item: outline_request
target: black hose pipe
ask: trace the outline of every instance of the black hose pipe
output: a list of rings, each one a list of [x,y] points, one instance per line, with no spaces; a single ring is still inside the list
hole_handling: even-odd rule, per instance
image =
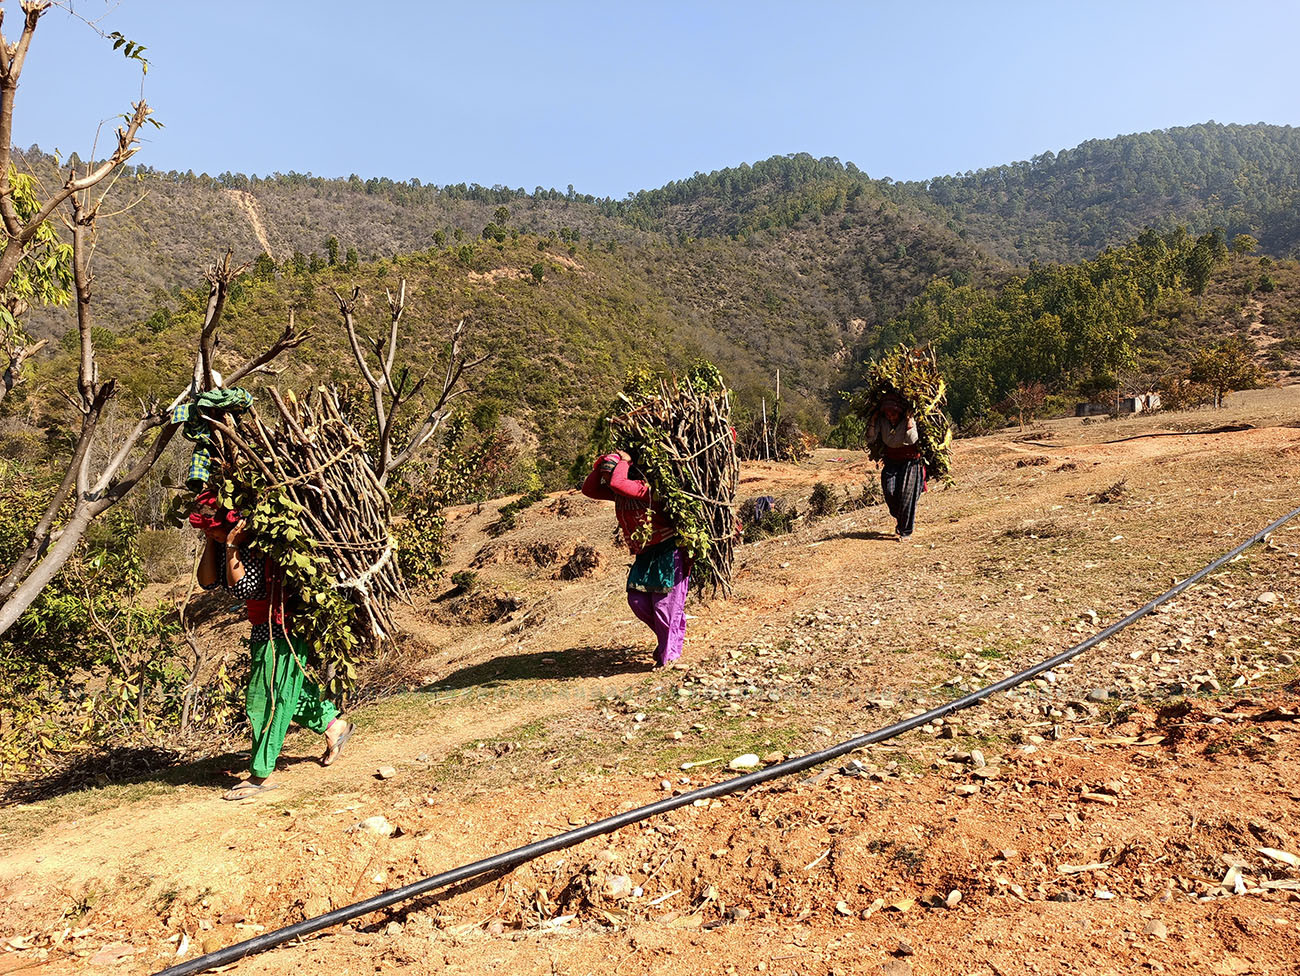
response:
[[[515,849],[482,859],[251,939],[162,970],[154,976],[184,976],[231,963],[239,959],[488,872],[508,870],[520,864],[695,802],[739,792],[841,757],[863,747],[886,740],[973,705],[998,692],[1012,688],[1074,658],[1127,627],[1228,562],[1300,513],[1298,507],[1124,618],[1078,644],[1027,669],[926,712],[813,753],[652,803]]]

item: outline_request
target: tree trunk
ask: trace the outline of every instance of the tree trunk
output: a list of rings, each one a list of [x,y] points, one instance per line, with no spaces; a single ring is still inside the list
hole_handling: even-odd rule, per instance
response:
[[[142,656],[139,667],[136,707],[136,721],[137,727],[140,731],[144,731],[145,721],[144,709],[146,693],[146,683],[148,660],[148,656]]]
[[[58,573],[75,551],[90,524],[98,513],[89,505],[79,505],[68,523],[64,526],[58,539],[47,551],[43,559],[0,606],[0,634],[4,634],[28,608],[42,591]]]

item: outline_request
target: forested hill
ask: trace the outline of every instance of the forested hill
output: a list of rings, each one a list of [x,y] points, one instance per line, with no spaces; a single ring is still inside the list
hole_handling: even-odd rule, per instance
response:
[[[499,289],[506,274],[527,276],[540,262],[547,287],[518,289],[511,300],[510,321],[547,321],[551,282],[576,266],[573,338],[580,343],[591,326],[617,320],[621,329],[637,329],[637,317],[622,310],[653,305],[672,328],[671,348],[653,353],[659,363],[681,359],[686,349],[715,358],[739,386],[756,388],[781,369],[792,395],[825,404],[864,335],[899,313],[937,276],[979,282],[996,268],[978,249],[935,221],[908,199],[895,200],[851,167],[798,154],[740,168],[736,176],[700,177],[685,192],[672,187],[619,202],[552,190],[470,186],[437,187],[388,180],[326,179],[297,173],[258,179],[229,173],[214,177],[137,168],[114,191],[129,210],[103,221],[95,260],[97,322],[119,334],[183,306],[177,289],[197,284],[202,267],[229,247],[259,274],[294,281],[326,272],[333,283],[361,280],[408,257],[454,269],[474,290]],[[26,324],[35,333],[52,338],[69,333],[72,312],[34,309]],[[54,160],[29,152],[26,162],[52,179]],[[447,316],[476,309],[452,291]],[[603,350],[614,333],[590,336],[593,350]]]
[[[914,222],[933,223],[933,219],[916,211],[916,201],[891,190],[893,185],[889,180],[873,180],[851,163],[844,164],[832,156],[818,159],[804,153],[771,158],[674,181],[658,189],[639,191],[618,204],[618,211],[631,225],[679,236],[741,236],[793,226],[806,218],[814,220],[845,212],[854,212],[890,201],[898,211],[909,212]]]
[[[703,173],[616,200],[541,187],[435,186],[384,178],[325,178],[296,173],[257,177],[166,172],[149,168],[146,157],[116,189],[124,202],[133,193],[144,198],[106,227],[100,249],[101,293],[107,322],[139,316],[160,293],[194,281],[196,269],[228,246],[248,260],[262,251],[282,265],[301,255],[326,264],[331,239],[341,262],[353,250],[361,262],[479,239],[499,207],[508,207],[510,229],[605,247],[612,242],[642,247],[679,246],[691,239],[745,239],[757,250],[791,250],[782,238],[792,230],[819,230],[819,265],[854,268],[872,263],[856,253],[867,221],[872,235],[905,233],[902,247],[966,254],[965,260],[1026,266],[1032,260],[1075,261],[1136,237],[1147,225],[1163,231],[1181,223],[1197,234],[1221,225],[1228,235],[1251,234],[1269,256],[1288,256],[1300,249],[1300,130],[1290,126],[1208,124],[1089,141],[1077,147],[990,169],[910,184],[869,177],[850,162],[798,153]],[[54,160],[34,150],[20,163],[52,178]],[[57,330],[37,317],[37,330]],[[883,291],[914,291],[885,284]]]
[[[428,238],[398,255],[361,249],[350,238],[276,261],[239,234],[239,221],[219,206],[232,190],[205,186],[200,192],[214,210],[206,223],[186,209],[207,252],[190,242],[195,267],[220,249],[222,232],[229,234],[240,260],[255,259],[246,283],[228,307],[226,337],[235,353],[280,329],[290,308],[320,338],[294,353],[297,376],[333,376],[344,361],[333,289],[361,285],[371,306],[402,278],[408,278],[413,342],[427,343],[449,323],[466,317],[475,346],[495,353],[479,387],[490,407],[540,439],[539,466],[551,480],[582,449],[596,413],[616,394],[629,364],[681,367],[700,356],[717,362],[748,407],[770,394],[780,368],[787,408],[823,422],[858,348],[938,278],[984,281],[994,269],[975,248],[889,201],[864,194],[802,215],[770,234],[673,237],[615,222],[590,201],[513,198],[507,203],[426,195],[401,207],[385,191],[373,194],[376,214],[393,213],[393,223],[365,229],[367,234],[419,234],[417,219],[425,218]],[[191,205],[183,194],[151,195],[130,213],[134,246],[124,244],[117,225],[106,221],[96,259],[102,364],[134,394],[165,393],[183,380],[203,292],[157,285],[148,296],[132,298],[137,276],[159,272],[137,250],[161,239],[157,227],[182,237],[181,227],[144,218],[165,200]],[[51,320],[46,331],[63,336],[36,364],[33,382],[20,388],[11,408],[43,415],[40,388],[57,389],[75,363],[75,333]],[[264,237],[273,236],[267,222],[291,211],[285,183],[276,183],[255,197]],[[321,214],[339,214],[337,186],[311,187]],[[478,207],[486,214],[486,224],[443,224],[472,219]]]
[[[1181,223],[1198,233],[1222,226],[1229,237],[1244,233],[1256,237],[1263,251],[1274,256],[1292,256],[1300,249],[1300,128],[1271,125],[1226,125],[1211,123],[1090,141],[1056,154],[1048,151],[1030,160],[902,186],[910,195],[941,207],[968,238],[1010,263],[1023,265],[1033,261],[1075,261],[1138,235],[1147,225],[1162,231]]]
[[[242,261],[265,253],[278,265],[363,263],[426,250],[450,250],[500,235],[532,234],[584,250],[626,246],[662,265],[661,247],[679,248],[669,263],[685,262],[680,275],[700,282],[701,292],[727,291],[727,280],[708,281],[710,262],[700,268],[684,248],[694,241],[747,241],[749,261],[781,264],[802,274],[837,274],[821,283],[856,317],[870,322],[898,311],[934,274],[973,270],[989,263],[975,247],[959,238],[944,213],[868,177],[851,164],[793,154],[694,177],[617,201],[553,189],[466,185],[438,186],[376,178],[329,179],[295,172],[267,177],[161,172],[140,164],[114,191],[130,208],[103,225],[98,257],[102,320],[111,326],[147,313],[179,285],[192,285],[201,266],[229,246]],[[34,149],[20,162],[48,180],[56,179],[55,160]],[[30,324],[34,331],[55,335],[67,325],[37,313]],[[796,294],[777,291],[768,299],[786,303]]]
[[[785,237],[810,230],[821,251],[813,260],[821,268],[849,269],[851,283],[828,282],[831,291],[846,292],[866,276],[874,302],[915,295],[915,282],[883,282],[876,272],[882,253],[861,254],[862,238],[897,237],[901,249],[943,252],[947,259],[919,262],[916,273],[953,263],[1028,265],[1031,260],[1076,261],[1136,237],[1148,225],[1162,231],[1183,223],[1195,234],[1221,225],[1230,237],[1246,232],[1259,240],[1261,252],[1280,257],[1300,251],[1300,129],[1284,126],[1206,124],[1099,140],[1018,163],[911,184],[875,178],[836,158],[791,154],[689,177],[618,200],[553,189],[434,185],[380,178],[333,179],[294,173],[266,177],[163,172],[149,168],[145,158],[116,189],[124,202],[133,193],[144,198],[104,227],[99,260],[104,322],[113,323],[145,314],[161,294],[193,281],[202,263],[229,246],[247,261],[264,251],[280,265],[301,259],[343,262],[351,250],[361,262],[477,240],[490,224],[588,246],[678,247],[691,240],[742,239],[755,251],[789,255],[800,249]],[[20,164],[52,178],[55,161],[34,150]],[[58,326],[38,315],[31,323],[39,332],[58,332]],[[505,206],[510,217],[497,221],[496,210]],[[687,267],[689,278],[708,270]]]
[[[1144,226],[1186,223],[1195,232],[1217,225],[1259,239],[1259,252],[1286,255],[1300,244],[1298,131],[1285,127],[1209,125],[1089,143],[1056,156],[916,185],[875,179],[838,159],[796,154],[694,176],[617,201],[550,189],[425,185],[415,180],[165,173],[137,166],[113,190],[121,212],[102,220],[95,260],[96,320],[138,393],[186,366],[152,361],[156,343],[185,343],[201,268],[228,247],[252,268],[251,300],[231,305],[252,335],[278,328],[289,307],[321,334],[337,328],[330,288],[362,284],[374,299],[402,276],[410,277],[429,328],[468,315],[478,336],[498,352],[488,390],[502,416],[516,418],[544,442],[542,452],[554,473],[579,449],[594,410],[612,395],[628,362],[679,366],[698,354],[715,360],[751,406],[770,391],[777,368],[791,407],[824,424],[856,362],[909,331],[903,318],[933,307],[936,281],[974,307],[1033,258],[1074,260],[1138,238]],[[1271,342],[1293,339],[1292,275],[1261,268],[1237,282],[1236,306],[1263,293]],[[39,336],[67,337],[71,311],[36,309],[24,323]],[[59,373],[72,348],[53,342],[34,367],[42,377]],[[1218,328],[1223,318],[1199,316],[1178,334],[1193,345]],[[21,162],[47,180],[57,179],[54,160],[35,150]],[[338,346],[299,354],[313,370],[327,370]],[[35,381],[4,410],[36,409],[41,385]],[[1143,326],[1146,336],[1174,335],[1157,316]],[[1162,363],[1180,351],[1158,344]],[[1274,368],[1289,368],[1289,346]]]
[[[250,262],[264,253],[280,267],[295,264],[295,254],[310,265],[354,264],[478,240],[499,206],[509,206],[511,227],[518,231],[563,234],[566,244],[574,231],[579,239],[626,242],[646,237],[623,222],[605,215],[592,197],[539,188],[527,195],[522,189],[458,185],[443,187],[379,178],[330,179],[295,173],[258,177],[235,173],[213,175],[151,169],[143,162],[127,169],[128,179],[118,180],[112,199],[126,211],[101,222],[96,260],[98,317],[112,329],[149,314],[178,287],[194,285],[203,266],[230,247],[239,261]],[[56,181],[53,158],[30,150],[18,164]],[[55,326],[47,316],[34,315],[30,327],[41,333],[58,332],[72,323],[66,315]]]

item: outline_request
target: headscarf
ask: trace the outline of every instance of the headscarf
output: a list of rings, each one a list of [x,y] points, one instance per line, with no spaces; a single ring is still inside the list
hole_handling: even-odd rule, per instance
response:
[[[191,525],[204,530],[227,528],[231,527],[240,520],[241,516],[237,510],[223,509],[215,492],[206,488],[195,496],[196,510],[187,517]],[[211,513],[203,511],[205,509],[215,509]]]
[[[883,395],[880,399],[877,409],[882,412],[888,407],[892,407],[904,414],[908,412],[909,406],[906,400],[900,395],[896,393],[890,392]]]

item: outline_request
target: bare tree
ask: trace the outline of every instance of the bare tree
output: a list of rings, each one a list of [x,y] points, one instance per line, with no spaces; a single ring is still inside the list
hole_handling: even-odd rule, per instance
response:
[[[1033,381],[1019,383],[1016,388],[1007,398],[1007,402],[1011,408],[1017,412],[1020,430],[1025,430],[1025,419],[1027,414],[1031,423],[1045,404],[1047,394],[1045,386],[1040,382]]]
[[[23,0],[20,6],[24,16],[23,28],[17,41],[11,42],[0,33],[0,218],[3,222],[5,239],[0,255],[0,289],[7,285],[25,254],[26,249],[43,223],[57,212],[61,206],[75,194],[98,185],[138,151],[137,138],[139,130],[149,118],[151,111],[143,100],[134,104],[124,127],[117,129],[117,145],[108,157],[97,165],[89,166],[80,174],[72,167],[63,184],[51,194],[40,209],[25,221],[21,218],[13,202],[10,184],[11,151],[14,102],[25,61],[39,19],[52,4],[46,0]],[[3,10],[0,10],[0,27],[3,27]]]
[[[103,182],[138,151],[138,134],[143,125],[150,121],[151,110],[143,99],[132,105],[130,113],[124,116],[125,124],[116,130],[116,146],[104,160],[79,172],[75,167],[70,168],[62,184],[52,190],[32,214],[22,214],[16,204],[11,174],[14,104],[25,62],[40,18],[53,4],[47,0],[21,0],[23,23],[17,40],[12,41],[0,32],[0,228],[3,232],[0,254],[0,292],[7,288],[24,259],[28,257],[40,230],[72,197]],[[20,381],[22,367],[45,343],[30,341],[20,328],[5,333],[3,344],[8,363],[0,377],[0,400]],[[3,25],[4,11],[0,8],[0,29]]]
[[[151,109],[141,99],[116,131],[116,146],[106,159],[70,169],[60,187],[45,190],[45,200],[23,214],[15,204],[15,186],[11,173],[13,108],[22,70],[39,20],[52,4],[47,0],[22,0],[23,26],[18,40],[12,42],[0,33],[0,226],[0,293],[5,290],[50,218],[58,214],[72,236],[71,256],[79,343],[78,377],[75,390],[63,394],[80,417],[79,430],[60,483],[29,536],[28,544],[0,582],[0,635],[6,632],[68,561],[93,521],[121,500],[149,474],[179,427],[157,400],[142,404],[134,426],[104,451],[93,450],[107,408],[119,391],[116,378],[101,379],[95,353],[92,302],[94,278],[91,268],[97,222],[107,191],[93,194],[136,153],[140,127],[150,120]],[[219,382],[213,367],[217,329],[230,283],[245,269],[232,266],[229,254],[208,268],[209,302],[199,341],[194,380],[189,389],[175,399],[213,389]],[[293,321],[271,347],[226,378],[231,383],[267,367],[276,356],[308,338],[295,332]],[[40,345],[27,343],[18,329],[7,348],[9,363],[0,387],[0,395],[19,381],[22,364]]]
[[[377,430],[377,441],[371,465],[383,485],[389,474],[412,458],[426,445],[449,414],[451,401],[469,391],[459,385],[463,375],[487,360],[486,355],[473,359],[466,358],[461,347],[465,320],[460,320],[453,330],[441,389],[432,402],[423,407],[421,418],[399,448],[394,446],[395,423],[401,410],[416,400],[437,366],[436,359],[418,380],[413,380],[410,367],[405,365],[395,370],[399,323],[405,309],[406,283],[403,278],[396,297],[388,290],[389,321],[387,335],[372,338],[360,335],[355,322],[355,311],[361,292],[355,286],[347,297],[334,290],[355,362],[370,389]]]
[[[92,472],[92,448],[106,408],[117,392],[117,379],[100,380],[93,339],[92,289],[94,278],[90,269],[98,202],[90,203],[83,192],[70,197],[79,353],[78,381],[75,393],[63,395],[81,415],[79,432],[61,482],[30,535],[28,544],[0,584],[0,635],[7,631],[67,562],[92,522],[123,499],[153,468],[180,425],[170,420],[170,412],[156,400],[144,405],[134,426],[116,442],[103,465]],[[206,272],[210,293],[196,365],[197,382],[189,392],[213,389],[217,379],[211,364],[218,326],[229,286],[245,269],[231,266],[229,253],[224,261],[211,265]],[[297,334],[292,323],[270,348],[230,374],[231,383],[265,367],[272,359],[308,338],[308,333]],[[69,504],[72,509],[60,520]]]

